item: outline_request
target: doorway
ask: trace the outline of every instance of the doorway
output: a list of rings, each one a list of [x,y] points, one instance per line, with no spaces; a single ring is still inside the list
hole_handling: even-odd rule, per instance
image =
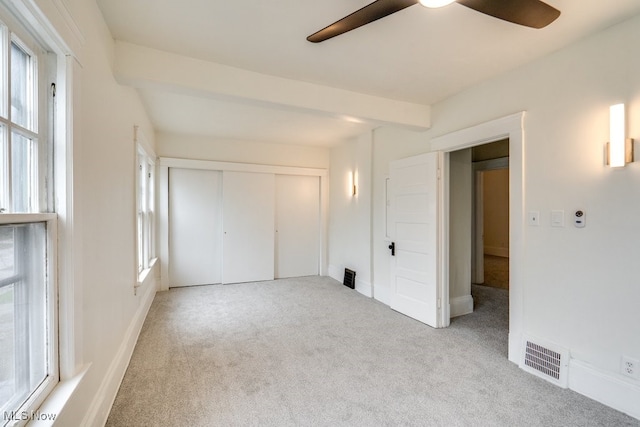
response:
[[[509,155],[509,287],[508,299],[509,303],[508,316],[508,359],[517,364],[522,363],[522,354],[524,315],[524,282],[522,264],[524,257],[523,237],[524,231],[524,151],[525,129],[525,112],[520,112],[447,134],[431,139],[431,151],[440,151],[446,154],[445,160],[444,187],[447,200],[451,196],[449,166],[451,154],[457,151],[501,140],[508,139]],[[451,273],[448,268],[450,259],[446,259],[443,268],[445,272],[441,286],[444,297],[449,297]],[[450,246],[453,227],[450,222],[442,228],[445,247]],[[445,219],[450,219],[450,208],[447,203]],[[451,301],[451,315],[454,310],[454,301]],[[450,252],[446,251],[445,256],[450,257]]]
[[[489,338],[486,343],[502,354],[507,355],[509,330],[509,159],[509,139],[496,141],[450,152],[448,157],[449,209],[448,221],[449,235],[449,294],[451,323],[454,327],[472,330],[477,319],[482,319]]]
[[[472,283],[502,289],[509,290],[509,139],[502,140],[472,147],[473,191],[472,263],[471,268]]]

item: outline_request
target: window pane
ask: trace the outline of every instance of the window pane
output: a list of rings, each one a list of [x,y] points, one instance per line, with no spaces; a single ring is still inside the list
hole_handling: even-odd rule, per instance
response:
[[[46,303],[47,284],[45,271],[46,259],[46,226],[42,223],[21,225],[8,225],[0,226],[0,320],[0,413],[17,409],[44,380],[48,372],[46,353],[47,348],[46,327],[47,310]]]
[[[12,203],[12,211],[24,213],[29,212],[37,212],[37,160],[36,145],[34,141],[14,132],[12,133],[11,154],[11,172],[12,194],[13,198]]]
[[[34,122],[33,81],[33,62],[31,56],[16,44],[12,42],[11,45],[11,113],[12,121],[19,125],[32,130],[32,126]]]
[[[1,93],[0,106],[0,115],[7,120],[8,86],[8,81],[6,78],[7,74],[6,69],[7,65],[6,64],[7,50],[8,46],[7,43],[8,31],[6,27],[0,21],[0,82],[2,89],[0,92]]]
[[[9,167],[7,155],[8,152],[7,149],[6,130],[4,126],[0,125],[0,210],[3,210],[7,211],[9,207],[8,200],[9,200],[8,196],[9,190],[8,185]]]

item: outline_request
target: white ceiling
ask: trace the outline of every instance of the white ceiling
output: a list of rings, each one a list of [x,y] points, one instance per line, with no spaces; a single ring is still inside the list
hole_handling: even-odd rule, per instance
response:
[[[480,82],[548,54],[579,39],[640,13],[640,0],[546,0],[562,12],[560,18],[545,29],[536,30],[504,22],[477,12],[455,3],[442,9],[428,9],[416,5],[348,33],[318,44],[307,42],[305,37],[367,4],[370,0],[181,0],[97,0],[114,38],[143,46],[274,76],[420,104],[430,105]],[[158,89],[145,89],[140,91],[154,126],[160,131],[206,135],[214,137],[297,144],[330,145],[373,128],[374,124],[354,123],[325,115],[316,115],[309,112],[250,105],[203,96],[168,93]]]

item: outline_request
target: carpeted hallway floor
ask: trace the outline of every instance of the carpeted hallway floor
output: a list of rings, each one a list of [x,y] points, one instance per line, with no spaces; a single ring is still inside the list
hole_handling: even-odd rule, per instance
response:
[[[483,285],[503,289],[509,289],[509,258],[484,254],[484,281]]]
[[[313,277],[246,284],[184,288],[157,294],[106,425],[111,426],[383,426],[387,425],[448,426],[639,426],[640,422],[573,392],[555,386],[524,372],[507,360],[507,291],[479,286],[473,288],[476,312],[453,320],[450,328],[435,330],[389,309],[329,278]]]

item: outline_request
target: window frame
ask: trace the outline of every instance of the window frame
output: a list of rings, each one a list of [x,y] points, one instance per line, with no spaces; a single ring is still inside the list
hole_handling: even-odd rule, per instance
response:
[[[155,156],[147,146],[144,135],[138,126],[134,126],[135,157],[136,209],[135,221],[136,227],[136,288],[143,284],[153,268],[157,260],[156,249],[157,238],[156,233],[156,205],[155,201],[156,185],[156,165]]]
[[[57,213],[20,213],[12,214],[0,214],[0,225],[16,225],[45,223],[45,231],[46,265],[44,269],[46,277],[46,309],[48,313],[46,324],[47,353],[46,362],[48,367],[46,376],[39,386],[30,392],[29,397],[16,408],[8,408],[7,413],[16,415],[18,422],[23,413],[30,413],[40,406],[60,381],[58,337],[58,316],[57,303],[58,287],[56,267],[57,263],[57,250],[58,222]],[[0,422],[11,422],[3,411],[0,415]]]
[[[0,86],[3,94],[0,103],[0,125],[4,129],[0,141],[0,158],[5,176],[0,178],[1,192],[5,197],[0,199],[0,207],[6,209],[0,213],[0,225],[16,225],[45,223],[44,262],[43,269],[45,281],[45,334],[46,374],[43,381],[33,389],[25,399],[14,403],[20,406],[5,408],[13,418],[7,419],[7,413],[0,414],[0,425],[7,423],[21,425],[25,423],[23,414],[32,414],[49,396],[60,380],[59,325],[58,253],[59,249],[58,216],[53,210],[53,164],[54,142],[49,126],[54,119],[53,114],[55,101],[49,89],[49,83],[55,83],[59,70],[56,63],[60,60],[59,55],[53,53],[21,12],[0,4],[0,42],[2,46],[2,55],[0,59]],[[11,182],[11,145],[13,132],[30,140],[35,146],[28,185],[29,202],[27,212],[12,212],[14,205],[13,186]],[[12,117],[11,106],[11,51],[13,43],[30,57],[29,78],[34,82],[28,90],[31,106],[30,118],[24,126],[15,122]]]

